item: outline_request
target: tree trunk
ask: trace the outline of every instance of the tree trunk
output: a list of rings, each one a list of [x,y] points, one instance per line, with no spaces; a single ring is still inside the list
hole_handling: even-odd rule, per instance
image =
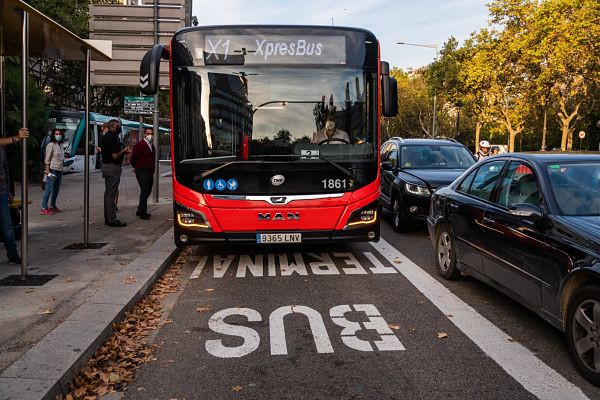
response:
[[[478,121],[477,121],[476,125],[475,140],[475,154],[477,154],[479,150],[480,132],[480,131],[482,127],[482,122]]]
[[[515,141],[516,135],[517,133],[511,130],[509,132],[509,152],[514,152],[515,145]]]
[[[547,145],[546,146],[547,128],[547,108],[544,108],[544,112],[543,129],[542,143],[541,147],[541,151],[546,151]]]
[[[574,129],[569,129],[569,132],[567,138],[567,151],[571,151],[572,150],[573,142],[573,133]]]
[[[560,101],[560,110],[557,114],[560,124],[562,133],[561,144],[561,150],[564,151],[571,150],[572,146],[572,136],[575,126],[571,126],[571,123],[578,114],[580,104],[576,105],[572,113],[568,113],[566,109],[566,102],[563,98]]]

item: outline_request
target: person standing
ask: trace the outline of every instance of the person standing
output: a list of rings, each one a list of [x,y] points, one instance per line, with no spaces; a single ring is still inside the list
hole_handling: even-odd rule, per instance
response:
[[[42,204],[41,215],[51,215],[62,211],[56,206],[56,202],[62,180],[63,171],[64,151],[62,144],[63,138],[61,131],[53,131],[50,136],[50,141],[46,147],[45,154],[45,174],[47,178],[46,185],[42,200]],[[48,207],[48,201],[50,198],[50,207]]]
[[[13,201],[13,194],[10,193],[9,186],[9,175],[8,162],[4,148],[5,146],[19,142],[25,138],[29,137],[29,131],[25,128],[21,128],[16,136],[10,137],[6,137],[0,138],[0,228],[2,232],[4,244],[7,252],[8,263],[21,264],[21,259],[17,252],[17,248],[12,221],[10,209],[10,205]]]
[[[135,145],[131,156],[131,163],[135,170],[136,178],[140,187],[140,195],[138,207],[136,215],[143,219],[150,219],[151,215],[147,211],[147,200],[151,193],[153,184],[154,167],[156,151],[152,142],[153,138],[153,130],[147,127],[144,131],[144,138]]]
[[[127,147],[123,146],[119,139],[121,128],[120,122],[114,118],[108,122],[108,132],[103,136],[101,145],[102,165],[102,175],[105,180],[104,205],[104,212],[105,224],[112,227],[123,227],[127,224],[117,219],[116,212],[116,199],[121,176],[121,167],[124,156],[132,151]]]

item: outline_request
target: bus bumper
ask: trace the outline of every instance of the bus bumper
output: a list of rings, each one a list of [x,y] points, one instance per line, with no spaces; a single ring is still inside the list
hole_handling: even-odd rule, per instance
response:
[[[378,219],[376,222],[368,226],[351,229],[327,231],[270,231],[267,233],[302,233],[302,243],[345,242],[357,242],[378,241],[380,237],[380,223]],[[219,243],[242,244],[256,244],[256,234],[262,232],[202,232],[175,226],[175,243],[179,246],[204,244]]]

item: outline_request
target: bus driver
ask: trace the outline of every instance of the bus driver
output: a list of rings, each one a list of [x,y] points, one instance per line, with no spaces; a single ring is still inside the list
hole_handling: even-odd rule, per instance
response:
[[[348,133],[335,127],[335,121],[333,115],[329,115],[326,120],[325,127],[317,132],[314,133],[312,138],[311,143],[315,143],[320,145],[325,144],[350,144],[350,141]]]

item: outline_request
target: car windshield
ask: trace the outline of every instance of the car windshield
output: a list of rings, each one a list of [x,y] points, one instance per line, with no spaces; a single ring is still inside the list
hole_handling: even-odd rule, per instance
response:
[[[551,164],[547,166],[548,173],[551,186],[554,197],[563,215],[574,216],[596,216],[600,215],[600,162],[588,162],[584,163],[570,163],[566,164],[558,163]]]
[[[248,140],[250,158],[284,155],[322,155],[341,159],[373,157],[376,140],[376,111],[374,99],[376,88],[374,75],[359,68],[242,68],[233,68],[228,65],[200,68],[188,68],[181,72],[181,82],[176,83],[177,91],[182,97],[174,100],[181,115],[176,120],[181,123],[176,154],[178,161],[185,163],[199,159],[237,156],[243,141]]]
[[[402,149],[400,165],[404,169],[467,169],[476,162],[467,149],[457,146],[431,145],[419,145],[417,146],[404,146]]]

